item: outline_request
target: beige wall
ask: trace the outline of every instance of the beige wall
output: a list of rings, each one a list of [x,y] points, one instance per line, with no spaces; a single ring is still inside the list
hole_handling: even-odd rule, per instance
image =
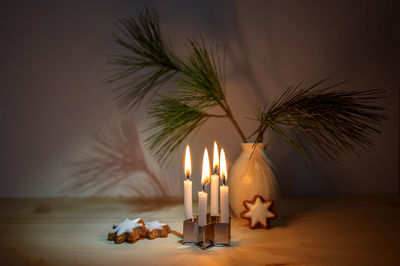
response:
[[[148,124],[145,107],[126,113],[118,108],[112,98],[111,87],[102,83],[107,74],[106,55],[122,51],[110,40],[116,17],[135,15],[144,8],[145,3],[135,1],[5,1],[0,11],[1,43],[0,75],[2,91],[1,165],[2,169],[0,197],[14,197],[146,195],[181,195],[183,149],[172,161],[171,165],[160,169],[146,152],[141,150],[142,131]],[[290,83],[303,82],[308,84],[327,76],[339,81],[350,79],[353,88],[381,88],[388,91],[388,98],[382,102],[387,108],[388,119],[382,127],[382,134],[373,136],[377,145],[369,152],[360,151],[360,157],[351,156],[334,163],[320,162],[317,170],[312,173],[307,170],[292,149],[284,149],[272,136],[268,151],[278,169],[278,176],[284,195],[393,194],[398,193],[398,75],[395,71],[399,60],[395,1],[160,1],[152,1],[148,3],[160,11],[162,27],[178,52],[182,54],[185,37],[202,34],[210,45],[227,45],[226,87],[229,100],[241,126],[249,135],[254,125],[246,118],[252,116],[252,105],[277,97]],[[204,145],[210,149],[214,138],[226,148],[229,166],[240,153],[240,140],[232,126],[225,120],[211,120],[197,134],[187,141],[191,144],[194,164],[194,188],[199,187],[201,156]],[[107,147],[115,156],[104,157],[105,151],[92,153],[90,147],[100,140],[112,141]],[[91,167],[101,167],[99,171],[86,172]],[[158,186],[154,185],[157,178],[161,180]]]

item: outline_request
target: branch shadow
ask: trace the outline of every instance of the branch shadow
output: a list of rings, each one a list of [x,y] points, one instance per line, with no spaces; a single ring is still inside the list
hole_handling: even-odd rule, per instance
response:
[[[70,192],[78,194],[85,192],[92,191],[92,196],[104,196],[108,194],[123,182],[124,188],[132,192],[132,196],[144,197],[155,192],[157,196],[167,196],[166,186],[162,184],[160,180],[149,168],[146,161],[145,156],[141,147],[137,130],[134,122],[127,119],[122,119],[115,123],[109,123],[105,131],[101,133],[93,135],[93,142],[90,148],[90,152],[79,159],[70,163],[72,170],[72,177],[74,180],[71,185],[66,188],[64,192]],[[135,175],[138,173],[145,173],[145,184],[141,183]],[[132,177],[135,178],[134,182],[126,181]]]

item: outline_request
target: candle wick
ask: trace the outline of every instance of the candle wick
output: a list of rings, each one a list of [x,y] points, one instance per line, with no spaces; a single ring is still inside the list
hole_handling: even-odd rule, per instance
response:
[[[190,175],[188,173],[186,174],[187,180],[190,180]]]
[[[217,174],[218,172],[218,166],[216,165],[213,169],[213,174]]]

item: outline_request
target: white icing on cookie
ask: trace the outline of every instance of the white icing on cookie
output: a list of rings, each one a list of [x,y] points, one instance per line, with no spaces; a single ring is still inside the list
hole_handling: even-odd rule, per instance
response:
[[[141,227],[142,225],[143,224],[138,222],[142,219],[138,218],[133,220],[131,220],[127,218],[124,221],[119,224],[115,224],[116,226],[116,228],[112,230],[112,234],[113,233],[117,232],[117,236],[118,236],[124,233],[131,233],[133,228]]]
[[[151,222],[145,222],[145,225],[148,231],[151,232],[154,230],[158,229],[160,230],[164,228],[162,227],[168,225],[164,223],[159,223],[159,221],[153,221]]]

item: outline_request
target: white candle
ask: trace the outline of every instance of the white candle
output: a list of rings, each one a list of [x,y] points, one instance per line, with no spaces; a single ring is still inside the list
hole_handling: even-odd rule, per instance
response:
[[[210,191],[211,197],[210,208],[210,212],[211,216],[219,216],[219,195],[218,191],[219,185],[219,176],[215,174],[211,176],[211,184]]]
[[[211,196],[210,205],[210,212],[211,216],[219,216],[219,195],[218,191],[219,183],[219,176],[218,174],[219,162],[218,147],[216,142],[214,140],[213,161],[213,174],[211,177],[211,183],[210,192]]]
[[[222,147],[221,152],[221,164],[220,168],[221,176],[223,184],[220,188],[220,194],[221,202],[220,200],[221,208],[221,222],[224,223],[229,223],[229,188],[226,184],[227,178],[227,170],[225,154],[225,153]]]
[[[221,222],[224,223],[229,223],[229,187],[225,185],[221,185],[223,186],[220,186],[221,208]]]
[[[207,193],[203,191],[199,191],[198,194],[198,201],[199,199],[198,208],[198,225],[200,226],[204,226],[206,225],[207,209]]]
[[[207,212],[207,193],[203,191],[205,187],[210,180],[210,165],[207,148],[206,150],[205,148],[203,159],[202,176],[201,183],[202,187],[202,191],[198,192],[198,198],[199,202],[198,209],[198,222],[199,226],[205,226],[206,224]]]
[[[192,181],[188,179],[184,181],[184,199],[185,215],[185,219],[191,219],[193,218],[192,203]]]
[[[185,219],[191,219],[193,218],[193,214],[192,207],[193,209],[192,202],[192,182],[190,179],[191,170],[191,166],[190,149],[188,144],[186,148],[185,159],[185,169],[186,179],[184,182],[184,201],[185,215]]]

